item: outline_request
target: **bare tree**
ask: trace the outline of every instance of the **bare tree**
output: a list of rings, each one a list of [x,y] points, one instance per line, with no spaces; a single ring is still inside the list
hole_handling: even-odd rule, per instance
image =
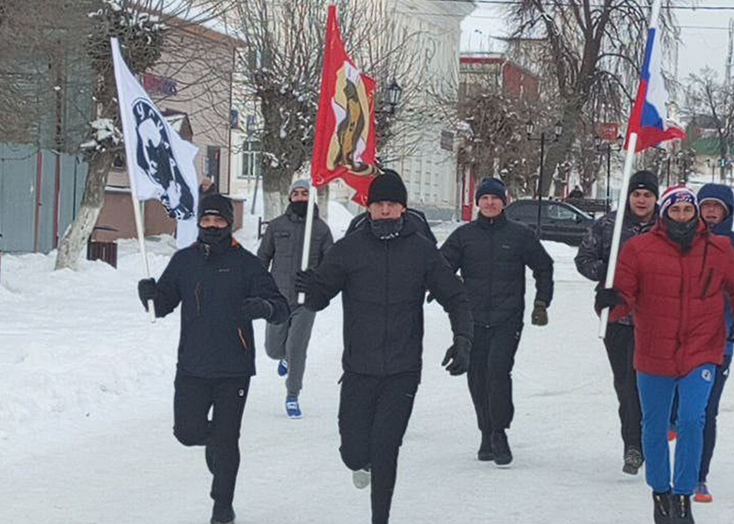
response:
[[[731,83],[719,81],[716,73],[710,68],[704,68],[697,74],[691,74],[686,83],[686,99],[687,111],[694,116],[703,116],[710,122],[706,127],[713,130],[717,140],[719,159],[728,159],[732,142],[734,138],[734,87]],[[723,182],[726,176],[726,165],[720,165],[720,177]]]
[[[604,0],[600,2],[589,0],[521,0],[508,8],[515,37],[535,37],[544,44],[537,47],[536,61],[553,72],[558,96],[559,114],[563,127],[563,134],[549,149],[544,168],[546,173],[554,173],[558,165],[572,149],[584,111],[604,105],[604,113],[619,118],[632,100],[644,49],[649,21],[649,7],[651,2],[647,0]],[[661,16],[662,38],[670,38],[673,18],[670,9],[663,9]],[[552,177],[547,177],[542,192],[548,193]],[[675,0],[665,0],[664,7],[669,7]]]
[[[267,0],[249,0],[238,4],[237,16],[242,26],[239,37],[245,42],[241,66],[246,95],[258,101],[263,126],[257,131],[263,148],[263,183],[266,218],[272,218],[282,212],[293,175],[308,166],[312,152],[320,89],[328,0],[284,0],[275,4]],[[420,90],[422,57],[410,47],[417,36],[401,26],[393,15],[388,1],[337,0],[339,23],[346,49],[361,69],[377,81],[379,91],[376,95],[378,149],[384,151],[386,143],[397,135],[405,136],[428,118],[421,108],[425,100]],[[386,112],[385,89],[394,79],[402,86],[403,106],[412,108],[396,116]]]

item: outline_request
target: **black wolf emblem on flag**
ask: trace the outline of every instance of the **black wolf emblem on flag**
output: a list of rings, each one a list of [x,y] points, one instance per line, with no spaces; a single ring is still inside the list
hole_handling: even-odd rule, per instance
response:
[[[139,99],[133,104],[133,111],[137,138],[136,163],[146,174],[152,183],[158,187],[160,200],[167,210],[170,217],[180,220],[186,220],[195,216],[194,201],[192,190],[187,184],[179,168],[179,163],[175,157],[166,128],[158,112],[147,100]]]

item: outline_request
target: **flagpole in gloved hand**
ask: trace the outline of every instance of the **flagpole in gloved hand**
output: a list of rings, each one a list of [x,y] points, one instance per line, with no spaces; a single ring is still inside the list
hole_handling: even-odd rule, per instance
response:
[[[613,287],[624,216],[626,212],[630,178],[635,156],[635,151],[638,137],[636,133],[631,133],[628,140],[622,183],[619,195],[608,265],[605,283],[605,288],[608,289]],[[605,307],[601,312],[598,336],[602,339],[605,337],[609,317],[610,309]]]
[[[313,185],[312,180],[309,180],[309,198],[308,202],[304,234],[304,241],[302,250],[301,271],[305,271],[308,269],[308,265],[310,254],[310,249],[313,225],[314,211],[317,190]],[[301,305],[305,303],[305,293],[299,291],[297,298],[297,303]]]
[[[122,83],[121,71],[126,67],[120,53],[119,41],[115,38],[111,38],[111,46],[117,92],[118,105],[120,112],[125,148],[127,169],[129,177],[131,195],[136,229],[143,261],[145,277],[150,279],[150,271],[146,253],[144,232],[140,207],[140,201],[136,200],[137,195],[133,161],[136,153],[133,147],[133,140],[126,138],[133,136],[135,132],[134,124],[127,119],[127,111],[122,109],[126,107],[125,92]],[[148,310],[151,323],[155,323],[155,308],[153,300],[148,300]]]

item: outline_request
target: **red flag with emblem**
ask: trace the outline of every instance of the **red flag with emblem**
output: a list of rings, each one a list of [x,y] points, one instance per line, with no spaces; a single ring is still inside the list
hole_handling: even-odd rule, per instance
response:
[[[356,192],[352,200],[365,206],[370,183],[377,173],[376,162],[376,140],[373,96],[377,85],[373,79],[363,74],[346,53],[337,22],[336,7],[332,5],[328,9],[328,19],[321,91],[317,116],[312,163],[312,182],[315,187],[320,187],[339,177]]]

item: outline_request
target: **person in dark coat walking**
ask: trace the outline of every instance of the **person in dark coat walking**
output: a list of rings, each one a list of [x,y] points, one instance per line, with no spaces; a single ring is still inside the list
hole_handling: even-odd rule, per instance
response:
[[[621,424],[621,434],[623,442],[623,471],[628,474],[636,474],[643,463],[641,436],[641,412],[636,375],[633,364],[634,348],[634,333],[633,318],[625,317],[608,324],[604,342],[613,375],[613,384],[619,405],[618,412]],[[654,173],[647,171],[637,171],[630,180],[620,243],[620,249],[627,241],[636,236],[650,231],[657,221],[657,200],[659,193],[658,179]],[[598,219],[584,236],[575,259],[576,268],[583,276],[598,283],[597,289],[604,286],[611,248],[614,225],[618,211],[613,211]]]
[[[448,313],[454,338],[443,362],[452,375],[463,374],[468,367],[473,332],[469,304],[462,285],[446,264],[437,248],[420,234],[414,224],[404,218],[408,192],[399,176],[389,173],[376,177],[369,189],[368,206],[370,214],[369,227],[360,228],[336,243],[316,269],[298,273],[296,290],[306,293],[306,307],[315,310],[325,309],[332,298],[341,292],[344,316],[344,346],[339,413],[340,451],[343,462],[353,472],[353,481],[358,488],[371,484],[372,524],[387,524],[396,478],[398,454],[412,410],[421,375],[424,331],[423,306],[426,289],[431,292]]]
[[[734,249],[729,239],[711,233],[699,216],[696,195],[686,186],[674,186],[665,191],[660,202],[660,221],[649,234],[639,236],[627,242],[620,254],[613,288],[597,290],[596,308],[609,308],[611,321],[632,313],[635,320],[635,347],[634,360],[643,415],[642,440],[646,463],[646,480],[653,492],[655,524],[694,523],[689,500],[697,484],[703,445],[704,418],[717,366],[723,363],[725,339],[725,298],[734,299]],[[672,479],[667,434],[673,398],[677,391],[679,399],[677,418],[678,439],[675,449],[674,471]]]
[[[287,302],[258,258],[244,249],[232,238],[233,208],[230,199],[217,194],[204,197],[199,206],[199,233],[197,242],[175,253],[159,280],[143,279],[138,284],[139,297],[146,308],[149,300],[153,301],[157,317],[165,317],[181,303],[181,326],[174,400],[174,435],[184,446],[206,446],[206,463],[213,476],[211,496],[214,501],[211,524],[226,524],[234,522],[233,498],[240,457],[238,442],[242,418],[251,378],[255,373],[255,351],[252,320],[262,318],[274,323],[287,321],[289,313]]]
[[[297,294],[295,290],[295,274],[300,271],[305,230],[305,220],[310,188],[308,180],[298,180],[291,185],[289,196],[290,203],[284,214],[270,221],[258,250],[257,255],[271,272],[282,294],[286,296],[291,310],[291,316],[287,322],[279,324],[267,323],[265,335],[265,348],[268,356],[279,361],[278,374],[286,377],[286,396],[285,405],[286,413],[289,418],[297,419],[302,417],[302,412],[299,402],[299,394],[302,388],[308,346],[315,317],[315,313],[297,303]],[[318,215],[318,207],[315,206],[309,258],[309,267],[316,267],[333,244],[333,240],[329,227]]]
[[[474,341],[468,377],[469,387],[482,437],[477,459],[483,461],[493,461],[499,466],[508,466],[513,460],[506,433],[514,416],[511,374],[523,327],[523,316],[525,304],[525,267],[531,268],[536,282],[536,292],[532,317],[532,324],[542,326],[548,323],[547,308],[551,303],[553,292],[553,261],[531,230],[522,224],[508,219],[503,212],[508,198],[504,182],[495,178],[488,178],[481,183],[476,192],[476,201],[479,211],[477,219],[456,229],[443,244],[441,251],[453,271],[460,271],[470,300],[474,324]]]
[[[728,378],[734,347],[734,319],[732,313],[732,305],[727,299],[726,306],[726,327],[727,339],[725,345],[724,359],[721,365],[717,365],[712,388],[706,410],[706,416],[704,430],[702,457],[697,487],[694,491],[694,500],[698,502],[712,502],[713,498],[707,486],[707,479],[715,445],[717,429],[717,417],[721,398],[725,384]],[[720,184],[705,184],[698,192],[698,199],[701,216],[713,234],[726,236],[734,244],[734,233],[732,229],[734,205],[734,194],[730,187]]]

